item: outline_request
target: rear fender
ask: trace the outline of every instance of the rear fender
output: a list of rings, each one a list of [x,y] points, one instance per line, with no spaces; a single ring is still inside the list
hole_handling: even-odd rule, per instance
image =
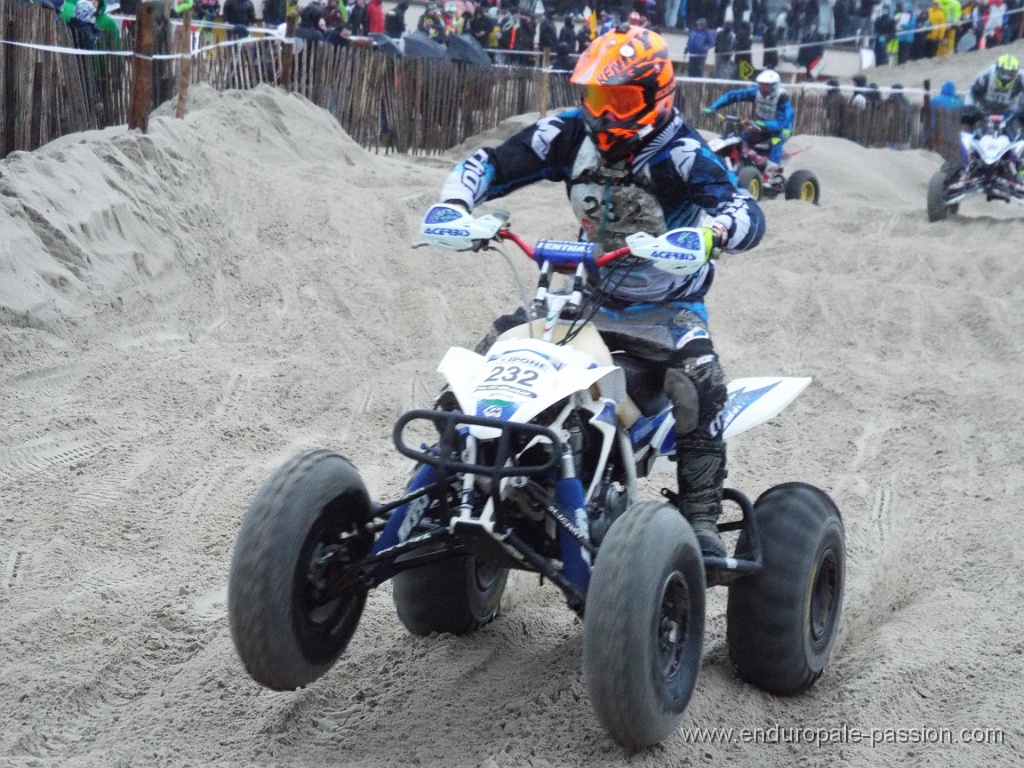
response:
[[[741,143],[741,138],[737,136],[723,138],[721,137],[714,137],[708,140],[708,145],[711,150],[720,155],[725,148],[737,145]]]
[[[728,397],[726,404],[712,426],[713,430],[728,439],[766,422],[781,413],[813,380],[809,377],[755,377],[734,380],[727,385]]]

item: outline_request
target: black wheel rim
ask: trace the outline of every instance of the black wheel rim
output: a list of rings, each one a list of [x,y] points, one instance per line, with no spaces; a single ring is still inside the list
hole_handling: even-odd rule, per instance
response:
[[[830,548],[825,551],[820,559],[810,587],[809,622],[811,636],[815,643],[820,644],[826,642],[832,634],[841,589],[839,560],[835,551]]]
[[[366,592],[364,587],[354,586],[341,592],[329,587],[340,571],[363,555],[367,549],[364,536],[351,528],[327,524],[322,517],[307,536],[297,561],[293,592],[292,614],[293,626],[304,654],[311,663],[321,663],[335,657],[335,637],[342,633],[345,626],[360,616]]]
[[[678,571],[674,571],[668,576],[662,590],[658,626],[658,657],[659,665],[664,681],[670,681],[675,677],[683,663],[689,620],[690,599],[684,576]]]
[[[493,563],[482,562],[475,559],[475,573],[476,585],[480,592],[485,593],[492,589],[502,576],[502,569],[497,565]]]
[[[352,535],[336,527],[319,526],[307,541],[308,556],[299,561],[306,564],[304,575],[305,585],[300,589],[301,597],[301,612],[311,625],[328,628],[336,614],[343,610],[339,604],[345,602],[346,593],[340,594],[325,592],[333,575],[350,563],[345,539],[351,539]]]

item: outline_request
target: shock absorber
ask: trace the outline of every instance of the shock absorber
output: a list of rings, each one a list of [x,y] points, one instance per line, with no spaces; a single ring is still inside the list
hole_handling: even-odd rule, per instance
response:
[[[568,443],[573,455],[575,472],[575,476],[580,477],[583,469],[585,440],[584,430],[580,421],[578,413],[574,411],[567,420],[565,425],[569,436]]]

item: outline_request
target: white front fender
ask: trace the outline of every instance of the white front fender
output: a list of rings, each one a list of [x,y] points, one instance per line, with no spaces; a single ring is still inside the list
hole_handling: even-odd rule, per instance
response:
[[[493,416],[507,421],[528,422],[546,408],[564,398],[597,385],[602,396],[620,403],[625,399],[625,384],[623,371],[615,365],[600,365],[585,352],[536,340],[511,339],[497,342],[486,357],[459,347],[450,348],[439,364],[438,371],[445,377],[450,389],[464,412],[482,416]],[[494,390],[494,385],[482,389],[482,381],[494,363],[494,353],[504,349],[535,349],[539,353],[559,362],[545,373],[546,385],[535,393],[496,392],[492,397],[484,389]]]
[[[475,409],[476,398],[472,395],[472,383],[485,361],[485,357],[470,350],[459,347],[450,347],[439,364],[437,370],[441,373],[460,406],[464,412],[473,413]]]

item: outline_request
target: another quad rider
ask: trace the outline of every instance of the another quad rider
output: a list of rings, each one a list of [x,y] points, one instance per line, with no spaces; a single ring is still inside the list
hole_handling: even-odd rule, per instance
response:
[[[763,179],[767,185],[780,189],[784,186],[781,164],[784,144],[791,135],[795,115],[789,96],[780,86],[780,77],[776,71],[767,68],[757,76],[755,86],[728,91],[702,111],[706,114],[711,114],[724,106],[743,101],[754,102],[754,120],[752,126],[742,133],[743,141],[752,146],[768,141],[769,145],[768,161]]]
[[[679,227],[702,227],[706,251],[722,248],[731,253],[756,247],[766,229],[762,210],[748,192],[737,187],[732,176],[695,129],[685,123],[675,106],[676,82],[665,39],[645,28],[623,24],[596,39],[581,56],[570,79],[582,94],[581,107],[543,118],[496,147],[483,147],[456,166],[444,183],[439,200],[469,209],[541,179],[564,182],[584,240],[602,243],[605,252],[623,246],[625,236],[642,231],[655,236]],[[721,510],[726,452],[719,419],[727,397],[723,373],[709,333],[704,299],[716,271],[710,260],[692,275],[682,277],[628,260],[601,270],[612,288],[593,321],[612,351],[624,350],[665,372],[665,390],[672,403],[675,420],[680,510],[690,522],[706,555],[723,557],[726,551],[716,526]],[[523,310],[499,318],[477,351],[486,350],[499,333],[527,320]]]
[[[1014,125],[1007,125],[1012,135],[1020,131],[1021,125],[1021,115],[1024,110],[1024,76],[1020,72],[1020,64],[1018,58],[1010,54],[1004,54],[998,58],[996,62],[977,76],[969,88],[965,100],[965,105],[961,112],[961,120],[967,130],[971,130],[984,115],[1001,114]]]

